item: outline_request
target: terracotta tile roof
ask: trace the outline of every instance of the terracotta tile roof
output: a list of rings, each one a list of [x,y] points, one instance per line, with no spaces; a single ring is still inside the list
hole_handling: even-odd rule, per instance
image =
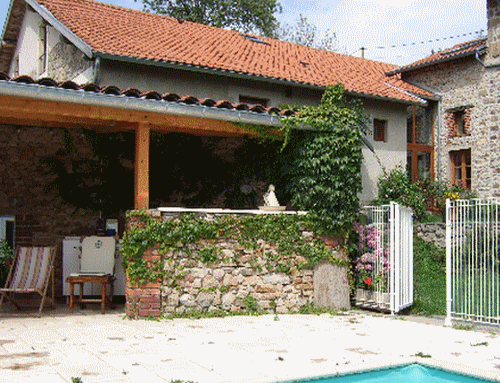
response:
[[[255,42],[236,31],[222,29],[154,14],[133,10],[89,0],[36,0],[56,18],[96,52],[140,60],[152,60],[177,65],[185,65],[229,73],[249,75],[322,87],[339,82],[343,84],[348,91],[365,95],[385,97],[398,100],[416,102],[416,98],[405,92],[414,92],[420,95],[429,96],[428,92],[393,78],[388,79],[384,74],[398,68],[393,65],[302,46],[264,37],[259,37],[264,43]],[[395,88],[401,88],[404,92]]]
[[[387,74],[390,75],[407,72],[424,67],[430,66],[449,61],[476,54],[476,52],[480,52],[486,48],[486,42],[487,38],[482,38],[454,45],[450,48],[429,56],[425,58],[393,70]]]
[[[120,97],[140,98],[162,102],[182,103],[190,105],[196,105],[217,109],[226,109],[238,111],[246,111],[261,114],[272,114],[280,116],[288,116],[296,113],[288,109],[279,109],[275,107],[265,108],[260,105],[252,105],[241,103],[232,103],[226,100],[199,99],[192,96],[183,96],[173,93],[169,93],[161,94],[155,91],[150,91],[142,92],[139,90],[131,88],[125,89],[121,89],[113,85],[109,86],[100,87],[94,84],[84,84],[80,86],[71,81],[66,81],[58,83],[51,78],[43,78],[36,80],[27,75],[21,75],[11,78],[4,72],[0,72],[0,81],[4,81],[12,83],[21,83],[25,84],[38,85],[46,87],[60,88],[79,92],[83,91],[91,93],[100,93]]]

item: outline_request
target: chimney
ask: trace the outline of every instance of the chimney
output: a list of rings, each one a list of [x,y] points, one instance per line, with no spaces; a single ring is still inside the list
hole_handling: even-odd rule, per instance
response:
[[[493,59],[499,58],[500,54],[500,0],[487,0],[487,7],[488,29],[488,46],[490,58]]]

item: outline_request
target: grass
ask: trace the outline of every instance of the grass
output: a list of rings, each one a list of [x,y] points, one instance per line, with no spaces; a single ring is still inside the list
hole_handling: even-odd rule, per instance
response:
[[[414,304],[411,310],[411,313],[423,315],[446,315],[446,275],[445,268],[446,262],[445,253],[445,249],[438,248],[435,244],[425,242],[421,239],[415,236],[414,249]]]

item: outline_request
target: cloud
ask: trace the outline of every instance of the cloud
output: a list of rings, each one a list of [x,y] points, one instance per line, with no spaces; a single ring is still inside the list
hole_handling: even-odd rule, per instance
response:
[[[380,6],[387,7],[403,8],[409,6],[413,3],[417,1],[415,0],[355,0],[356,2],[365,3],[374,3]]]

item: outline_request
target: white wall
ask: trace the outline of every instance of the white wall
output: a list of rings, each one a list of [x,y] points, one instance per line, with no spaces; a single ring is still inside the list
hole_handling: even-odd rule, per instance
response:
[[[390,170],[394,168],[398,165],[406,166],[406,150],[407,146],[406,133],[406,105],[380,101],[371,101],[365,101],[365,110],[370,119],[370,128],[373,127],[373,119],[387,120],[386,141],[382,142],[373,140],[373,132],[368,133],[368,138],[375,150],[375,154],[365,147],[363,149],[363,155],[364,159],[362,169],[363,191],[360,198],[362,204],[366,204],[376,198],[378,191],[377,186],[378,178],[383,174],[383,168]],[[378,163],[377,156],[380,161]]]
[[[25,15],[20,32],[19,39],[19,44],[14,55],[14,59],[9,70],[9,76],[15,76],[16,57],[19,57],[19,74],[28,75],[35,78],[38,78],[37,68],[38,70],[38,34],[42,19],[38,14],[27,9]]]
[[[237,103],[240,95],[257,97],[271,100],[268,106],[277,106],[281,104],[304,105],[319,105],[323,91],[306,89],[293,88],[292,97],[285,97],[286,86],[278,84],[270,84],[251,80],[231,79],[213,75],[143,66],[139,67],[135,64],[103,62],[102,66],[101,85],[115,85],[121,88],[135,87],[140,90],[155,90],[161,93],[172,92],[181,96],[190,95],[199,98],[211,98],[215,100],[226,100]],[[363,151],[364,159],[362,169],[363,191],[360,196],[361,202],[365,204],[371,202],[377,195],[378,191],[377,186],[378,178],[383,172],[382,168],[376,158],[378,156],[384,168],[389,170],[400,164],[406,167],[406,129],[407,105],[370,99],[364,99],[365,112],[370,118],[370,129],[374,118],[387,121],[386,142],[374,142],[372,132],[367,136],[375,149],[375,154],[365,147]]]

